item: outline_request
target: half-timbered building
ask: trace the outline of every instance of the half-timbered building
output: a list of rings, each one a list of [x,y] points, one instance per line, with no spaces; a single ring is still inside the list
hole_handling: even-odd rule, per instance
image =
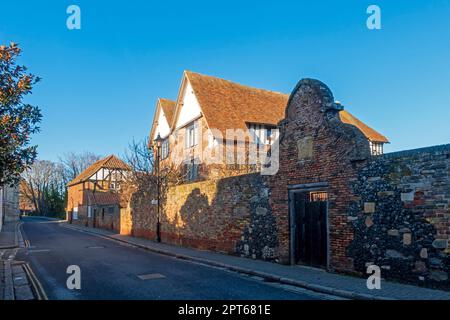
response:
[[[67,218],[70,223],[80,224],[86,226],[104,228],[119,231],[120,227],[120,204],[118,192],[126,177],[127,173],[130,169],[128,165],[114,155],[109,156],[94,163],[74,179],[68,183]]]

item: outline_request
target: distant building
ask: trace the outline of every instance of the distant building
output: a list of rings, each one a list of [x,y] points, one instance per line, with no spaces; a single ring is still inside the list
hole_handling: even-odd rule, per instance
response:
[[[84,171],[67,185],[68,189],[67,212],[67,220],[71,223],[87,226],[109,229],[119,231],[120,227],[120,204],[118,192],[127,173],[130,169],[128,165],[114,155],[111,155],[96,162]]]

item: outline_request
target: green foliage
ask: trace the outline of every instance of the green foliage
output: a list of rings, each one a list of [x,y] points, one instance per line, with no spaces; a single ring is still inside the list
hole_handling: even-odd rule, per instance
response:
[[[21,49],[16,44],[12,43],[8,46],[0,46],[0,185],[5,184],[11,184],[18,181],[20,173],[32,164],[37,155],[36,146],[29,146],[31,135],[39,131],[38,123],[40,122],[42,116],[39,108],[23,102],[23,98],[32,92],[33,86],[41,79],[27,72],[27,68],[24,66],[17,65],[17,59],[21,53]]]

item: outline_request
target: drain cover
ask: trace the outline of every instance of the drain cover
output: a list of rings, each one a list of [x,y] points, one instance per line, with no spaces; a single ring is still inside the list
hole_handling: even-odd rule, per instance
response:
[[[86,248],[91,249],[102,249],[106,247],[104,246],[89,246]]]
[[[149,280],[160,279],[167,278],[163,275],[158,273],[151,273],[153,274],[138,275],[138,279],[139,278],[142,280]]]

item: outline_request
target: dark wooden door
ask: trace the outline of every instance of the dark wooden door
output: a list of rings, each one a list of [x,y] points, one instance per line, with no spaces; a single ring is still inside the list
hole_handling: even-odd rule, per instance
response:
[[[93,222],[93,228],[96,228],[97,224],[96,225],[97,213],[97,209],[93,209],[93,220],[92,218]]]
[[[298,263],[320,267],[325,267],[327,263],[327,201],[310,201],[307,195],[299,193],[295,195],[296,227],[296,259]]]

